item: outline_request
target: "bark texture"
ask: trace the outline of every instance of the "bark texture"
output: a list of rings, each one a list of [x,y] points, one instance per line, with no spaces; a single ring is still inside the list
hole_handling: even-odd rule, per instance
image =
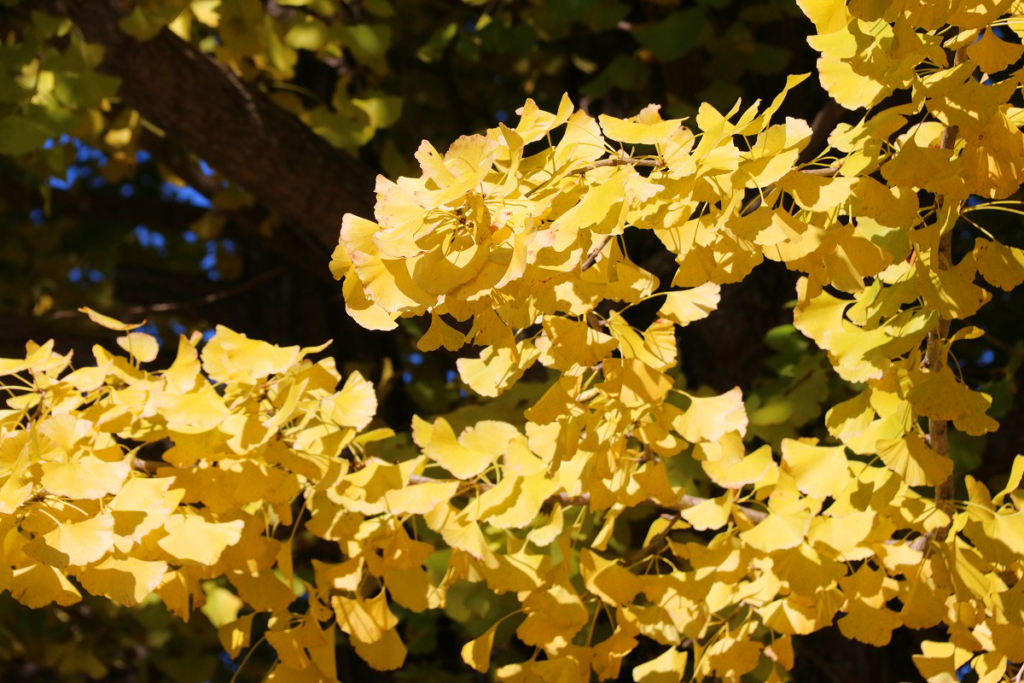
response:
[[[290,113],[275,105],[268,97],[246,85],[232,73],[166,29],[149,41],[140,42],[117,27],[122,14],[113,0],[66,0],[49,4],[48,10],[65,13],[75,22],[88,42],[104,46],[103,70],[122,79],[120,96],[178,143],[204,159],[212,167],[253,194],[263,204],[331,250],[337,242],[342,218],[347,211],[369,216],[373,205],[374,172],[362,163],[331,146]]]

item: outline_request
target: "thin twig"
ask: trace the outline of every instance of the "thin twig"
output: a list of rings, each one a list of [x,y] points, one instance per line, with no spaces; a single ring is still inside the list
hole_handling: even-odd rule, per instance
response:
[[[945,364],[945,342],[949,331],[951,319],[940,317],[937,327],[928,333],[926,351],[924,361],[930,372],[940,372],[940,364]],[[946,513],[950,520],[949,524],[935,532],[935,538],[940,542],[946,541],[952,523],[954,510],[953,500],[954,492],[954,481],[952,471],[947,479],[935,487],[935,498],[936,508]],[[928,418],[928,440],[930,448],[945,458],[950,458],[948,435],[948,421]],[[936,256],[934,267],[940,271],[949,268],[952,260],[952,229],[939,237],[939,252]],[[948,126],[944,130],[941,138],[940,149],[953,150],[959,133],[958,126]],[[961,47],[956,51],[953,66],[961,65],[966,60],[966,47]],[[937,201],[941,202],[943,197],[939,196]]]
[[[680,519],[680,513],[678,511],[671,515],[665,527],[646,545],[625,560],[626,566],[630,566],[644,559],[655,552],[675,527],[675,523]]]
[[[772,192],[777,185],[771,184],[761,190],[756,197],[754,197],[748,205],[741,209],[740,216],[746,216],[750,214],[761,206],[763,196]],[[829,166],[827,167],[801,170],[800,173],[817,176],[828,177],[834,177],[839,171],[839,166]]]
[[[696,496],[683,495],[675,502],[668,505],[662,504],[652,500],[646,500],[642,503],[678,512],[688,509],[707,501],[708,499]],[[558,502],[562,507],[579,506],[590,506],[590,495],[586,493],[575,496],[562,493],[550,497],[544,505],[553,505]],[[737,506],[753,523],[758,523],[767,517],[767,513],[754,509],[742,506]],[[425,476],[415,474],[410,476],[409,483],[414,484],[436,483],[440,480]],[[489,490],[494,486],[487,483],[477,483],[468,487],[458,495],[463,495],[470,490],[474,490],[479,493]]]
[[[587,258],[583,263],[581,267],[581,273],[584,272],[593,266],[596,262],[603,250],[613,238],[615,235],[608,235],[598,244],[596,248],[591,251]]]
[[[286,271],[282,265],[274,268],[243,282],[231,287],[217,291],[193,300],[182,302],[169,302],[128,307],[124,312],[128,315],[134,315],[169,312],[212,304],[241,294],[265,282],[280,276]]]
[[[627,165],[651,167],[658,169],[665,167],[665,163],[659,159],[646,159],[634,158],[626,156],[621,156],[617,157],[612,157],[600,160],[571,171],[567,175],[582,175],[592,170],[599,168],[613,166]]]

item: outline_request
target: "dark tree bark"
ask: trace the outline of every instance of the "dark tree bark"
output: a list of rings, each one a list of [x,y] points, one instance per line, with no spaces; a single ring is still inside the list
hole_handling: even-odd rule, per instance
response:
[[[343,215],[347,212],[370,215],[373,203],[374,172],[359,161],[335,149],[295,117],[166,29],[151,40],[140,42],[117,27],[122,14],[113,0],[52,0],[42,3],[50,12],[67,14],[77,25],[88,42],[104,46],[103,70],[122,79],[121,97],[175,140],[252,194],[266,206],[331,250],[336,245]],[[308,264],[322,269],[327,264]]]

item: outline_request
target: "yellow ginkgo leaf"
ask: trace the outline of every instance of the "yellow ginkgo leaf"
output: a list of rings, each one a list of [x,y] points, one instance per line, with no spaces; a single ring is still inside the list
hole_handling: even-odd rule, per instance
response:
[[[777,466],[773,460],[770,446],[765,445],[736,461],[714,460],[705,460],[702,464],[703,469],[714,482],[720,486],[731,489],[737,489],[769,479],[777,479]]]
[[[243,601],[233,592],[222,586],[207,582],[203,586],[207,602],[199,609],[210,621],[217,628],[237,620],[239,612],[244,605]]]
[[[994,241],[986,240],[977,240],[973,255],[977,258],[978,272],[990,283],[1006,291],[1010,291],[1024,282],[1024,250],[1014,247],[1009,247]]]
[[[172,557],[185,563],[195,563],[206,566],[214,565],[226,548],[239,542],[244,524],[241,520],[226,522],[211,522],[197,514],[173,514],[163,524],[167,535],[157,541],[158,545]]]
[[[395,629],[389,629],[380,638],[372,643],[366,643],[354,637],[352,643],[358,655],[372,668],[378,671],[391,671],[401,668],[405,661],[408,650]]]
[[[337,424],[362,430],[372,421],[377,409],[377,398],[372,384],[357,371],[351,373],[346,379],[344,386],[338,393],[326,400],[331,406],[330,417]]]
[[[81,599],[81,594],[69,580],[59,571],[53,567],[43,564],[34,564],[14,570],[10,582],[7,587],[14,599],[29,608],[36,609],[52,603],[62,606],[74,604]]]
[[[495,633],[495,627],[492,627],[480,636],[468,642],[462,647],[461,654],[463,661],[475,670],[481,673],[485,673],[489,670],[491,653],[494,641]]]
[[[633,599],[643,588],[642,579],[618,564],[616,560],[608,560],[593,552],[588,549],[582,549],[580,555],[580,571],[583,577],[584,583],[588,590],[609,605],[622,606],[631,603]]]
[[[800,491],[815,498],[835,497],[845,485],[849,478],[845,448],[841,446],[835,447],[822,447],[791,439],[783,439],[781,446],[783,463],[788,471],[792,474]]]
[[[578,374],[607,357],[617,347],[617,342],[613,337],[593,329],[585,322],[557,316],[547,316],[544,321],[545,336],[537,341],[537,348],[542,351],[541,362],[546,365],[571,374]]]
[[[751,529],[740,533],[740,537],[746,543],[752,547],[767,553],[797,546],[804,540],[810,527],[811,517],[810,512],[797,512],[789,514],[770,512],[766,518]]]
[[[102,513],[81,521],[58,523],[55,528],[41,536],[37,537],[24,547],[25,553],[53,567],[62,568],[69,566],[85,566],[103,557],[111,548],[114,542],[113,519],[109,513]]]
[[[988,28],[983,33],[980,39],[967,47],[967,53],[971,60],[978,64],[985,73],[994,74],[1017,62],[1024,53],[1024,47],[1017,43],[1013,43],[1002,40],[994,33],[992,29]]]
[[[682,518],[692,525],[694,529],[700,531],[715,530],[725,526],[731,516],[733,501],[736,494],[730,489],[725,495],[715,498],[710,498],[693,507],[684,510],[680,513]]]
[[[456,363],[460,378],[477,394],[487,397],[496,397],[517,382],[539,357],[540,353],[531,341],[523,340],[514,346],[486,347],[477,358],[459,358]]]
[[[258,611],[279,612],[286,609],[296,598],[294,586],[285,584],[276,572],[266,569],[261,571],[241,570],[230,571],[227,576],[230,582],[236,589],[240,598],[249,606]]]
[[[848,610],[846,615],[838,620],[837,625],[844,636],[877,647],[883,647],[890,643],[892,632],[900,623],[898,614],[884,607],[874,607],[861,600],[856,600]]]
[[[114,521],[115,545],[124,553],[129,552],[133,545],[155,529],[159,528],[177,507],[185,494],[185,490],[181,488],[169,489],[175,481],[172,477],[147,477],[138,476],[128,479],[110,502],[109,507]]]
[[[119,346],[140,362],[145,363],[155,360],[159,352],[159,345],[155,337],[146,333],[136,332],[130,332],[124,336],[118,337],[116,341]]]
[[[887,467],[898,475],[910,486],[937,485],[946,481],[953,471],[953,461],[949,457],[944,457],[926,445],[921,437],[914,432],[899,439],[877,441],[877,450],[879,457]]]
[[[506,529],[522,528],[530,524],[539,514],[545,502],[561,488],[558,479],[548,478],[545,472],[539,472],[526,477],[506,476],[499,485],[481,495],[478,499],[481,510],[479,518],[496,527]],[[490,498],[492,492],[502,497],[498,499]]]
[[[210,431],[221,425],[230,416],[230,411],[225,404],[223,397],[210,385],[203,382],[195,390],[182,394],[162,393],[153,400],[160,409],[169,429],[186,434],[198,434]]]
[[[427,331],[417,342],[417,347],[420,351],[427,352],[433,351],[441,347],[453,352],[459,350],[466,341],[466,335],[447,324],[440,315],[432,314],[431,323]]]
[[[410,485],[396,490],[391,490],[385,493],[384,498],[386,507],[391,514],[401,515],[410,514],[420,515],[425,514],[441,503],[449,500],[455,495],[460,483],[456,481],[449,482],[433,482]]]
[[[389,593],[396,603],[415,612],[444,607],[446,594],[445,588],[437,586],[431,579],[426,571],[420,567],[388,568],[384,573],[384,581]]]
[[[685,394],[690,400],[690,404],[683,413],[675,418],[672,423],[675,430],[682,438],[691,443],[719,441],[726,433],[733,432],[745,433],[748,422],[742,398],[742,391],[738,386],[722,395],[708,397]]]
[[[296,363],[300,357],[300,350],[298,346],[282,348],[262,341],[250,339],[245,335],[218,325],[212,338],[201,351],[203,368],[212,379],[219,382],[239,382],[252,384],[273,374],[281,373]]]
[[[226,652],[234,659],[240,654],[241,650],[249,646],[253,619],[257,613],[250,613],[240,617],[235,621],[218,627],[218,637]]]
[[[52,494],[80,500],[87,499],[98,499],[110,494],[115,494],[121,489],[131,470],[130,458],[110,462],[91,455],[83,455],[64,462],[55,462],[43,463],[41,467],[43,473],[41,484]]]
[[[529,532],[528,538],[530,542],[540,547],[544,547],[550,545],[557,537],[561,535],[564,529],[564,514],[560,503],[555,503],[546,520],[540,517],[540,523]]]
[[[811,596],[815,595],[818,590],[824,588],[846,575],[846,566],[838,561],[830,559],[820,554],[808,543],[804,542],[794,547],[776,551],[771,554],[773,564],[772,571],[778,578],[785,582],[794,593]]]
[[[518,430],[506,423],[491,421],[482,421],[466,431],[457,439],[454,432],[448,422],[442,418],[438,418],[433,424],[429,443],[424,446],[424,453],[429,458],[453,474],[456,478],[464,480],[472,478],[492,464],[499,455],[503,453],[508,443]]]
[[[123,323],[111,317],[99,313],[87,307],[77,309],[81,312],[87,314],[91,321],[105,328],[117,331],[126,332],[136,329],[144,325],[146,323],[131,324]]]
[[[688,653],[672,647],[654,659],[639,665],[633,669],[632,676],[635,683],[680,683],[686,669]]]
[[[657,114],[657,109],[645,109],[646,116],[641,115],[632,119],[626,120],[602,114],[598,116],[601,128],[608,139],[628,144],[656,144],[667,141],[680,126],[680,120],[671,120],[663,121]]]
[[[142,602],[160,585],[167,570],[167,564],[161,561],[148,561],[130,557],[119,557],[110,556],[82,571],[77,577],[83,586],[90,594],[104,596],[126,607],[131,607]]]
[[[797,0],[797,4],[804,13],[814,24],[819,35],[825,35],[846,29],[851,19],[850,15],[843,0]]]
[[[795,171],[791,171],[779,181],[779,187],[791,195],[796,203],[802,208],[811,211],[829,211],[849,199],[854,179],[839,177],[828,177]]]
[[[683,291],[674,291],[666,294],[664,302],[658,312],[659,315],[670,320],[680,326],[685,326],[695,321],[705,318],[713,311],[717,309],[721,299],[720,286],[711,282]]]

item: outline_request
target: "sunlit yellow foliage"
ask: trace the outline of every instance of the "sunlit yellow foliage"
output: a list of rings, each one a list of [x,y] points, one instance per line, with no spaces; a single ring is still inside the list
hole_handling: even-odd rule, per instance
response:
[[[280,657],[273,680],[335,680],[333,649],[338,630],[373,669],[397,670],[407,658],[401,614],[449,607],[448,592],[469,583],[515,599],[515,637],[537,651],[529,661],[492,663],[498,618],[461,648],[466,665],[503,681],[612,679],[627,662],[637,683],[674,683],[691,678],[786,680],[795,661],[792,639],[835,624],[845,637],[882,647],[898,628],[946,627],[950,642],[926,641],[914,661],[929,681],[951,681],[964,662],[993,682],[1024,656],[1024,498],[1015,495],[1024,467],[1019,457],[1007,488],[995,495],[968,478],[969,501],[955,504],[942,491],[953,464],[930,421],[972,436],[992,432],[991,397],[967,385],[949,362],[953,347],[982,333],[964,322],[992,300],[991,286],[1008,291],[1024,282],[1023,253],[986,235],[955,262],[944,243],[959,219],[1017,191],[1024,177],[1024,115],[1009,103],[1021,75],[998,73],[1020,57],[1020,47],[998,39],[988,26],[1024,23],[1020,3],[799,1],[815,27],[821,83],[841,105],[874,108],[897,90],[904,105],[871,110],[832,133],[829,150],[802,164],[813,129],[799,119],[773,120],[786,94],[807,76],[791,77],[779,99],[720,112],[704,104],[693,121],[663,120],[656,105],[631,118],[591,117],[565,98],[552,114],[527,101],[517,124],[459,138],[443,154],[425,141],[416,153],[420,177],[378,180],[375,220],[346,215],[332,264],[352,318],[369,329],[392,330],[400,317],[428,316],[419,349],[458,351],[461,381],[477,394],[498,400],[538,364],[549,370],[547,387],[522,415],[467,424],[456,415],[412,421],[412,452],[388,448],[391,430],[374,428],[376,388],[356,372],[343,378],[331,360],[310,361],[317,349],[280,348],[222,328],[204,347],[182,337],[175,362],[164,371],[148,368],[158,353],[154,338],[89,310],[94,322],[119,332],[124,357],[96,348],[95,365],[75,365],[48,345],[29,344],[24,357],[0,361],[9,396],[0,417],[0,584],[29,607],[78,601],[79,588],[129,606],[156,596],[184,619],[202,605],[233,657],[249,646],[254,612],[272,615],[266,639]],[[678,368],[675,330],[714,315],[727,285],[742,280],[766,258],[801,273],[792,323],[826,354],[837,376],[857,388],[826,415],[827,441],[773,437],[770,427],[803,418],[798,400],[753,405],[738,388],[722,393],[687,385]],[[629,258],[620,239],[626,230],[651,230],[678,264],[672,282],[661,282]],[[297,573],[284,529],[300,528],[338,547],[343,561]],[[643,544],[626,554],[615,536],[621,519],[641,519],[655,510]],[[628,658],[643,638],[666,649],[645,663]],[[308,598],[309,611],[288,611],[297,595]]]

